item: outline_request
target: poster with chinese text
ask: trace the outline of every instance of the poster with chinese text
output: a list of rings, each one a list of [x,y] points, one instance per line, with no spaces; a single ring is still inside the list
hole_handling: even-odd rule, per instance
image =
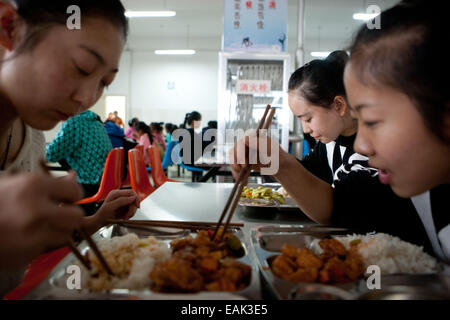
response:
[[[287,52],[287,12],[288,0],[225,0],[225,10],[223,51],[230,52],[251,52],[270,53]]]

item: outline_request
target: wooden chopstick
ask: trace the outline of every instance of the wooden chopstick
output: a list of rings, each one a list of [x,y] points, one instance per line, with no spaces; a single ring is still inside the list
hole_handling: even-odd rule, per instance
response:
[[[245,183],[248,179],[252,169],[252,165],[248,164],[244,169],[244,173],[240,182],[239,188],[234,198],[233,204],[230,211],[222,233],[219,241],[222,241],[224,237],[225,233],[229,226],[231,220],[233,216],[244,187]],[[266,122],[264,129],[265,130],[269,129],[271,123],[274,116],[276,110],[272,109]],[[257,136],[259,136],[258,134],[257,132]]]
[[[165,225],[184,226],[188,225],[189,226],[212,227],[214,227],[218,224],[215,222],[208,222],[186,221],[174,221],[152,220],[126,220],[110,219],[106,222],[113,224],[123,224],[136,225],[153,226],[156,224]],[[239,227],[243,227],[245,225],[242,223],[234,223],[229,226]]]
[[[79,232],[81,237],[88,242],[89,245],[93,250],[100,262],[103,267],[108,273],[109,275],[114,276],[114,274],[97,246],[90,236],[82,229],[81,229],[77,232]]]
[[[252,165],[247,164],[247,166],[241,171],[229,197],[220,217],[215,230],[211,239],[215,239],[218,231],[219,230],[223,220],[225,217],[231,204],[233,203],[232,207],[222,233],[220,242],[222,240],[226,231],[230,224],[231,219],[233,215],[244,186],[243,182],[247,180],[251,172]],[[257,137],[259,136],[259,131],[263,128],[268,129],[269,128],[275,112],[273,108],[269,116],[269,120],[266,122],[267,116],[271,107],[270,105],[267,105],[264,113],[258,126],[256,133]],[[266,123],[266,126],[263,125]]]
[[[86,240],[92,249],[99,260],[103,267],[109,274],[113,276],[114,274],[111,269],[108,265],[105,259],[95,243],[89,235],[81,228],[78,230],[76,230],[84,240]],[[68,244],[69,247],[74,254],[82,263],[89,270],[91,270],[91,266],[88,260],[84,258],[74,243],[72,239],[69,239]],[[44,160],[41,159],[39,163],[45,175],[51,175],[46,165]]]
[[[71,250],[81,263],[89,270],[93,269],[92,268],[90,263],[88,259],[87,259],[81,254],[76,245],[73,241],[72,239],[69,239],[67,244]]]

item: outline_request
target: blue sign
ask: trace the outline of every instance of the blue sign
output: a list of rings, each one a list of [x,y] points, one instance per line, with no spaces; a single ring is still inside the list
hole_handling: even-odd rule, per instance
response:
[[[287,16],[288,0],[225,0],[225,5],[224,38],[223,51],[234,52],[238,51],[243,52],[261,52],[266,53],[287,52]]]

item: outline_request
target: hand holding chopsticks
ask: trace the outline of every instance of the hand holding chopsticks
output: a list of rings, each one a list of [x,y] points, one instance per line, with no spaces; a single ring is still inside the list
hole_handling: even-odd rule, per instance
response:
[[[95,243],[84,229],[80,227],[81,228],[76,228],[77,233],[78,232],[82,239],[86,240],[93,251],[98,258],[100,262],[103,267],[110,275],[114,275],[111,269]],[[91,271],[91,266],[89,262],[80,252],[71,238],[69,238],[66,243],[74,254],[87,269]],[[41,161],[40,164],[41,168],[46,175],[51,176],[46,166],[44,161]],[[67,210],[67,208],[63,208],[63,202],[61,202],[59,206],[62,210]],[[71,206],[74,201],[70,201],[69,203]]]
[[[222,213],[220,217],[212,237],[212,239],[215,239],[223,221],[225,217],[228,213],[228,217],[224,226],[223,231],[220,237],[219,241],[222,241],[225,233],[229,226],[238,202],[240,198],[243,189],[247,181],[252,169],[252,165],[248,163],[240,172]],[[256,136],[259,137],[260,131],[262,129],[268,130],[269,128],[275,113],[275,108],[274,110],[269,104],[266,108],[257,130],[256,132]],[[267,117],[268,113],[270,115]],[[230,209],[229,213],[227,211]]]

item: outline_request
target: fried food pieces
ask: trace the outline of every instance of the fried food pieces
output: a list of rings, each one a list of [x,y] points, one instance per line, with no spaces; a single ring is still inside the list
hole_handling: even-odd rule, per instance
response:
[[[234,259],[235,252],[227,243],[234,236],[230,233],[225,234],[224,241],[220,242],[216,241],[212,241],[207,231],[201,230],[196,237],[189,236],[185,238],[175,240],[171,242],[171,247],[173,251],[171,258],[162,263],[155,266],[149,276],[153,282],[152,290],[160,292],[179,292],[183,293],[205,291],[236,291],[241,290],[248,286],[251,278],[251,267]]]
[[[361,258],[354,247],[347,250],[342,243],[335,239],[323,239],[318,243],[324,252],[318,256],[308,248],[296,248],[295,246],[284,244],[281,250],[282,254],[276,257],[273,261],[271,267],[275,275],[288,281],[299,282],[343,283],[353,281],[361,277],[364,273],[364,266]]]

